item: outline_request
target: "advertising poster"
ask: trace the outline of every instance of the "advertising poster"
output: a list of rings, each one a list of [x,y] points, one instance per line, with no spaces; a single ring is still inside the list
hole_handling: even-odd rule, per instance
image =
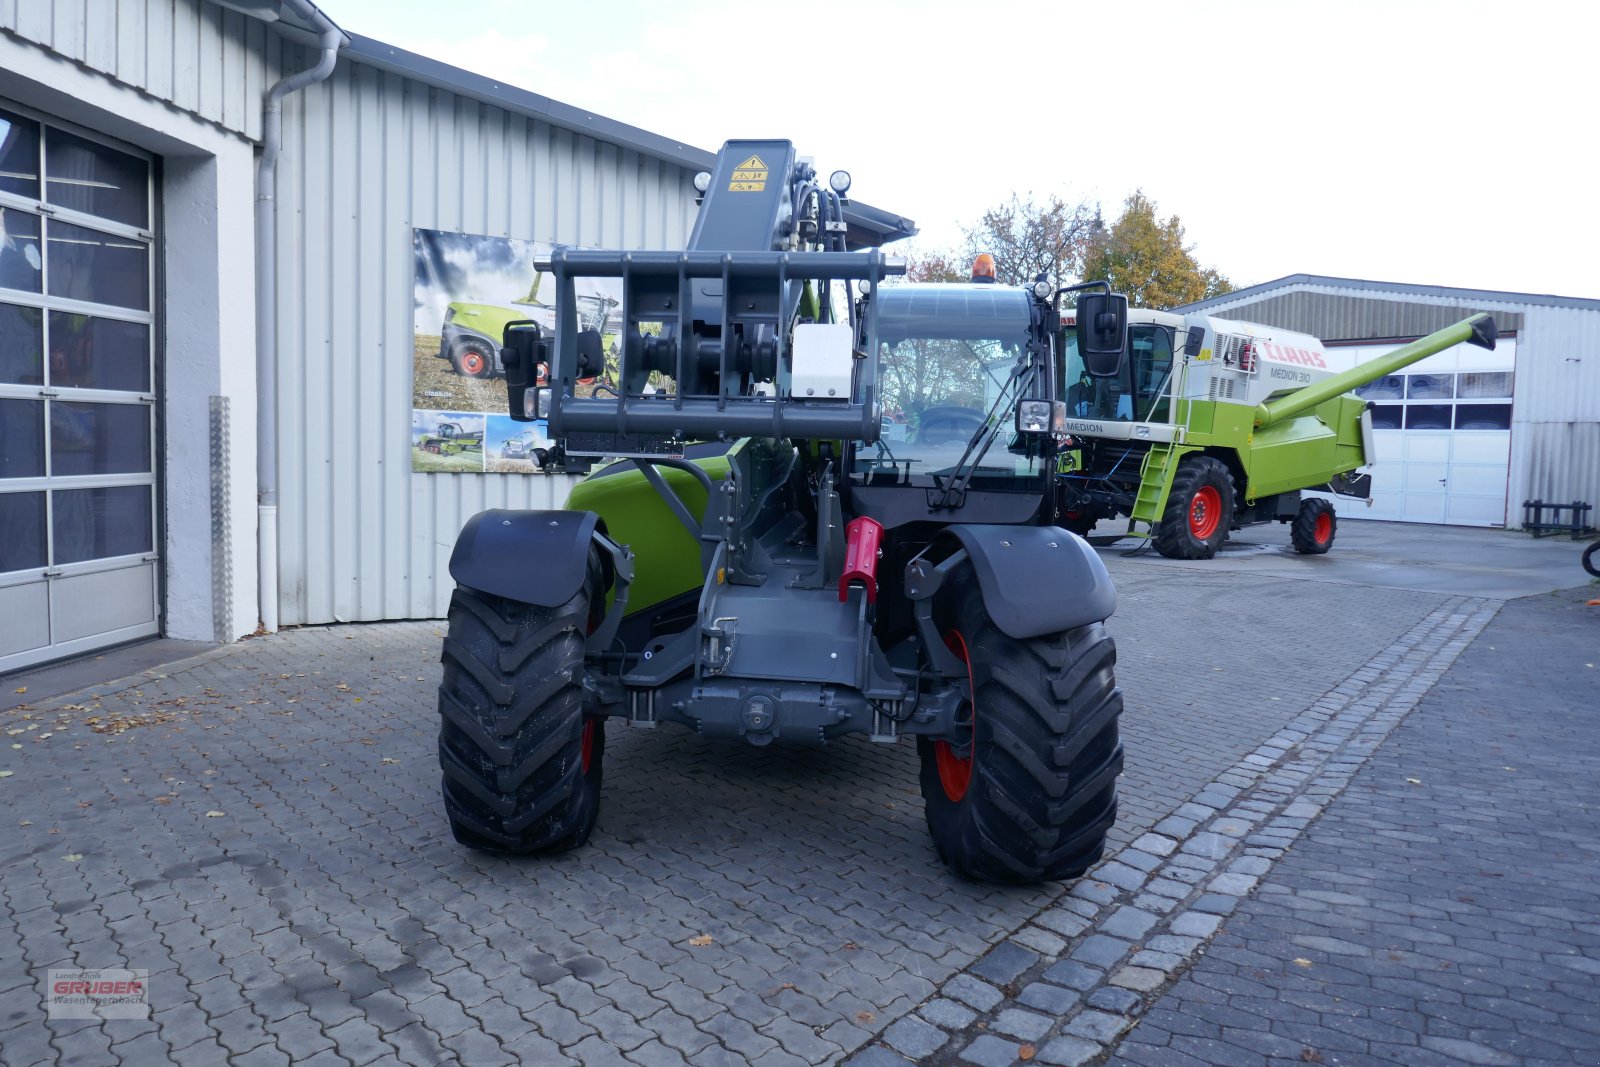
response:
[[[431,473],[536,473],[538,450],[550,447],[544,422],[519,423],[509,418],[500,343],[507,322],[530,319],[552,333],[555,325],[554,278],[535,270],[535,261],[553,250],[547,243],[420,229],[413,231],[414,258],[413,385],[411,432],[412,470]],[[620,279],[588,279],[576,282],[579,327],[599,330],[607,356],[614,356],[620,325]]]

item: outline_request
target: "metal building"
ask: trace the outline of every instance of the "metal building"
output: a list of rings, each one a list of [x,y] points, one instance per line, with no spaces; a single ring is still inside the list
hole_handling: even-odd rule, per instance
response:
[[[682,248],[694,217],[693,174],[711,165],[710,153],[340,30],[308,0],[0,0],[0,672],[152,634],[222,641],[281,624],[442,616],[448,600],[447,552],[462,521],[481,508],[559,506],[567,480],[543,475],[413,474],[407,456],[414,227],[575,245]],[[915,232],[909,221],[858,202],[848,210],[853,245],[879,244]]]
[[[1521,526],[1524,500],[1600,505],[1600,300],[1359,280],[1296,274],[1180,308],[1287,328],[1320,337],[1331,347],[1347,347],[1357,363],[1477,312],[1493,313],[1501,336],[1493,353],[1461,345],[1367,386],[1361,393],[1373,402],[1378,454],[1371,509],[1342,508],[1349,517],[1484,526]]]

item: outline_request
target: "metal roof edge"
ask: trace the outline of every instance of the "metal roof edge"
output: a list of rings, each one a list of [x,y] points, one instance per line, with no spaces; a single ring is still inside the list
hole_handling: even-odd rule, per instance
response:
[[[356,33],[350,33],[351,43],[341,54],[356,61],[533,116],[566,129],[576,131],[691,169],[709,169],[716,156],[703,150],[555,100]]]
[[[1220,306],[1242,299],[1303,285],[1322,286],[1364,291],[1458,299],[1466,302],[1486,301],[1594,310],[1600,310],[1600,299],[1595,299],[1502,291],[1367,280],[1303,274],[1290,275],[1172,309],[1181,312],[1192,312]]]
[[[716,156],[710,152],[467,70],[355,33],[349,33],[350,44],[340,53],[343,57],[543,120],[555,126],[577,132],[695,171],[712,169]],[[918,231],[912,220],[856,201],[845,208],[846,221],[854,229],[864,230],[886,243],[915,235]]]

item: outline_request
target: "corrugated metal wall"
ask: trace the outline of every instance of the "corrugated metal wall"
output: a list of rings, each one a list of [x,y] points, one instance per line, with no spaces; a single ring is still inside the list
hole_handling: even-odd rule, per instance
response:
[[[1484,309],[1453,304],[1420,304],[1379,298],[1348,296],[1321,292],[1295,291],[1267,297],[1244,305],[1216,311],[1218,317],[1257,322],[1306,333],[1326,341],[1419,337],[1460,321]],[[1496,311],[1497,327],[1502,331],[1520,331],[1523,317],[1519,312]]]
[[[409,447],[412,358],[413,227],[603,247],[682,248],[694,215],[691,174],[682,168],[343,58],[329,81],[287,99],[279,189],[281,617],[283,624],[441,616],[451,589],[446,567],[450,548],[464,519],[487,507],[534,508],[561,506],[570,480],[536,475],[412,474]]]
[[[1586,501],[1600,508],[1600,308],[1563,307],[1533,301],[1483,301],[1464,307],[1458,298],[1404,293],[1374,296],[1371,290],[1350,290],[1331,286],[1298,284],[1286,291],[1257,294],[1234,302],[1224,301],[1206,310],[1221,317],[1280,325],[1331,340],[1419,336],[1481,310],[1494,313],[1500,329],[1517,331],[1518,338],[1506,523],[1520,528],[1523,500],[1540,499],[1550,502]]]
[[[259,20],[200,0],[0,0],[0,28],[145,92],[158,99],[254,140],[260,137],[262,95],[278,77],[281,38]]]
[[[1600,310],[1529,306],[1525,328],[1519,335],[1508,493],[1508,524],[1519,527],[1523,517],[1522,502],[1531,499],[1565,503],[1583,499],[1600,509]]]

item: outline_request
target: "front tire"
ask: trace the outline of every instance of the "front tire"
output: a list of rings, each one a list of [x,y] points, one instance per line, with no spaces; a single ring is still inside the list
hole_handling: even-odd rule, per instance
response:
[[[975,697],[955,738],[918,738],[927,824],[940,857],[955,874],[968,879],[1008,884],[1075,878],[1099,860],[1117,809],[1115,781],[1124,760],[1117,728],[1123,700],[1114,680],[1115,647],[1102,622],[1023,641],[1011,638],[997,628],[985,610],[971,570],[954,576],[959,592],[947,617],[947,642],[969,666]]]
[[[1303,500],[1296,516],[1291,525],[1291,539],[1295,552],[1302,554],[1324,554],[1330,549],[1336,535],[1337,521],[1333,505],[1325,499],[1312,497]]]
[[[441,719],[439,750],[444,804],[456,841],[474,849],[528,854],[561,852],[585,844],[595,825],[599,808],[604,746],[604,719],[583,716],[584,643],[591,621],[590,605],[599,588],[595,567],[573,600],[555,609],[521,603],[460,587],[453,593],[442,660],[445,668],[438,696]]]
[[[1600,540],[1586,547],[1581,559],[1584,570],[1592,576],[1600,578]]]
[[[451,362],[457,373],[469,378],[483,380],[495,377],[495,353],[492,345],[486,341],[474,338],[468,338],[457,342],[451,352]]]
[[[1213,558],[1231,527],[1234,509],[1235,491],[1232,475],[1220,460],[1207,455],[1191,455],[1182,460],[1174,477],[1163,516],[1154,536],[1155,548],[1166,558],[1198,560]]]

